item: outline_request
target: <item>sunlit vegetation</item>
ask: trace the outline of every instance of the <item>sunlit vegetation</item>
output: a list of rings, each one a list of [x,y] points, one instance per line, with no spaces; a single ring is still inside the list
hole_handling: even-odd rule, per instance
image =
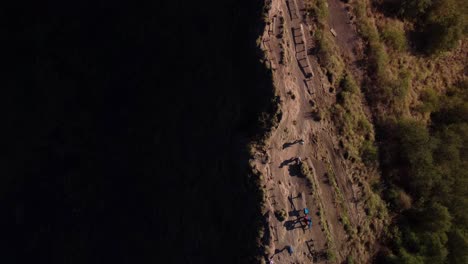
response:
[[[468,7],[466,1],[462,0],[407,0],[403,1],[399,1],[395,9],[399,16],[415,24],[415,29],[421,43],[420,46],[423,51],[429,54],[438,53],[449,50],[455,47],[460,39],[467,33],[467,21]]]
[[[275,211],[275,215],[278,220],[278,221],[282,222],[286,219],[287,215],[286,211],[283,209],[279,210],[277,210]]]
[[[397,222],[399,228],[390,232],[392,253],[385,258],[390,263],[468,263],[468,214],[466,209],[468,205],[468,151],[468,87],[467,82],[456,87],[448,89],[447,93],[440,98],[440,107],[431,113],[431,121],[430,125],[410,119],[403,119],[387,125],[383,136],[391,143],[382,148],[382,163],[384,170],[384,174],[391,185],[385,192],[392,208],[396,211],[402,212]]]
[[[467,33],[466,18],[467,5],[465,1],[454,0],[444,1],[436,0],[430,1],[407,0],[403,1],[373,1],[374,6],[370,7],[370,1],[354,1],[353,6],[359,32],[366,44],[367,70],[368,78],[363,88],[375,118],[379,151],[364,141],[361,153],[363,160],[371,161],[378,156],[385,182],[376,188],[383,194],[395,216],[394,226],[387,230],[389,251],[383,251],[380,263],[468,263],[468,215],[465,211],[468,204],[467,186],[468,100],[467,84],[463,77],[463,59],[456,55],[466,56],[465,52],[452,53]],[[373,17],[374,8],[383,13]]]

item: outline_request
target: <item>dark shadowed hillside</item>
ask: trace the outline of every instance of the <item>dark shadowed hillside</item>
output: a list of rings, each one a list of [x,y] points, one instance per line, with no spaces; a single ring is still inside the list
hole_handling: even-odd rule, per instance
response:
[[[257,121],[260,112],[267,111],[272,94],[271,78],[260,62],[255,40],[262,28],[262,1],[227,1],[177,1],[125,4],[110,2],[71,4],[67,3],[43,4],[4,11],[7,22],[6,77],[2,81],[3,126],[7,133],[1,169],[1,203],[8,206],[3,214],[4,228],[12,232],[8,242],[16,256],[7,263],[24,263],[28,260],[43,263],[250,263],[257,251],[255,242],[259,210],[257,190],[247,176],[247,143],[258,132]]]

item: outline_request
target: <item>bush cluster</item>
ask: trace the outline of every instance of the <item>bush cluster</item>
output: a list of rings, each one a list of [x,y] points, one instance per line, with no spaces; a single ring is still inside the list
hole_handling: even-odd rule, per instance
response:
[[[387,263],[467,263],[468,259],[468,197],[468,153],[466,147],[468,143],[468,85],[464,83],[458,87],[449,89],[446,95],[442,96],[438,109],[431,113],[431,126],[427,126],[422,122],[411,120],[400,120],[387,126],[386,137],[389,143],[383,149],[383,156],[382,163],[385,177],[390,184],[386,191],[386,195],[394,210],[402,212],[397,222],[399,228],[394,230],[391,235],[393,253],[386,257]]]

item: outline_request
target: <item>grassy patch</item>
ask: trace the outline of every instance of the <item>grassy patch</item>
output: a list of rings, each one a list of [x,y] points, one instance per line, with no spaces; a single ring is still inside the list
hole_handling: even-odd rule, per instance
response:
[[[305,3],[307,14],[308,15],[313,18],[317,20],[318,23],[322,26],[324,26],[329,15],[328,5],[326,0],[306,0]]]
[[[319,60],[320,65],[326,70],[326,73],[331,84],[334,85],[341,77],[343,73],[345,68],[344,63],[342,59],[339,55],[337,48],[331,35],[328,31],[320,30],[315,31],[315,40],[317,44],[316,52]]]
[[[465,118],[452,118],[459,113],[467,113],[460,104],[447,112],[441,111],[442,106],[440,100],[444,91],[466,79],[466,42],[453,42],[461,34],[449,30],[458,28],[462,20],[457,20],[457,12],[467,14],[456,6],[460,4],[466,6],[463,1],[422,1],[434,6],[426,10],[427,15],[409,18],[410,22],[405,22],[408,28],[424,19],[426,24],[414,28],[424,31],[428,29],[431,36],[419,36],[428,52],[438,56],[422,56],[409,49],[402,22],[389,18],[385,18],[383,14],[372,15],[368,0],[353,1],[360,35],[367,41],[367,68],[369,75],[364,89],[378,126],[382,128],[379,137],[382,141],[381,162],[383,174],[387,184],[376,188],[376,193],[364,182],[366,211],[370,228],[375,229],[372,223],[376,219],[387,219],[388,215],[385,204],[378,194],[382,192],[390,203],[394,212],[403,214],[397,224],[402,228],[389,235],[391,241],[390,252],[387,256],[391,263],[413,263],[420,262],[457,263],[457,250],[461,249],[460,243],[450,240],[460,238],[456,225],[457,221],[450,223],[451,219],[459,217],[458,207],[453,205],[453,197],[457,196],[458,185],[453,183],[464,169],[457,150],[462,135],[466,135],[466,123],[455,129]],[[374,156],[372,145],[364,141],[361,150],[362,156]],[[441,50],[446,50],[458,46],[454,51],[438,54]],[[406,4],[411,3],[421,4],[421,1],[402,1]],[[369,234],[366,224],[361,230]],[[417,43],[412,43],[411,48],[415,50]],[[460,252],[467,252],[465,246]],[[413,11],[417,9],[406,9],[405,11]],[[458,97],[458,101],[464,100]]]
[[[313,173],[309,167],[305,162],[302,162],[300,165],[301,174],[305,177],[308,183],[309,187],[313,188],[312,189],[312,191],[316,190],[315,185],[315,183]]]
[[[422,113],[426,113],[435,112],[439,109],[440,102],[439,101],[439,97],[435,90],[431,88],[428,88],[422,92],[420,96],[420,97],[422,104],[416,109]]]
[[[374,135],[373,127],[364,112],[362,105],[362,95],[359,88],[351,74],[345,74],[340,82],[339,91],[337,94],[337,103],[332,110],[332,116],[340,134],[343,138],[344,146],[347,152],[348,157],[352,159],[359,160],[361,156],[363,160],[369,158],[368,156],[363,157],[363,154],[368,154],[367,152],[363,153],[362,148],[366,141],[373,145]],[[375,165],[371,163],[367,163],[367,165]]]
[[[335,174],[331,166],[331,164],[328,164],[328,171],[327,173],[328,179],[334,190],[334,195],[335,203],[340,207],[341,211],[340,221],[343,225],[345,231],[351,238],[356,232],[356,231],[352,226],[349,220],[348,211],[346,205],[347,203],[338,185],[337,186],[336,178]]]
[[[390,20],[383,26],[382,31],[382,37],[386,44],[394,50],[397,51],[401,52],[406,50],[408,46],[403,23],[397,20]]]
[[[363,161],[366,165],[370,166],[375,165],[378,159],[378,151],[376,146],[371,141],[367,140],[365,140],[361,146],[360,153]]]
[[[336,259],[336,254],[332,249],[328,248],[326,252],[326,259],[329,261],[335,261]]]
[[[343,61],[339,55],[331,33],[324,29],[325,27],[329,13],[327,1],[325,0],[307,0],[305,3],[308,16],[317,21],[318,29],[314,31],[314,35],[317,46],[315,51],[319,60],[320,65],[325,69],[330,82],[333,84],[340,79],[344,69],[344,65]]]
[[[305,162],[302,162],[300,167],[301,173],[305,177],[307,181],[309,186],[312,190],[314,198],[317,203],[318,207],[318,215],[320,220],[320,224],[322,227],[325,233],[327,241],[327,245],[328,249],[329,250],[333,252],[334,248],[334,244],[331,235],[327,220],[326,221],[326,216],[322,203],[321,198],[318,194],[317,189],[318,191],[313,173],[313,172]]]

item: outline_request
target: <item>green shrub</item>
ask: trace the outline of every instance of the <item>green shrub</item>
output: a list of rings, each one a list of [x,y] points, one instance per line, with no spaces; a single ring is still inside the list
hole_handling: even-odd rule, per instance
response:
[[[421,107],[418,109],[422,112],[434,112],[438,110],[439,108],[439,97],[435,91],[431,88],[429,88],[422,92],[420,97],[423,103]]]
[[[448,263],[468,263],[468,234],[461,229],[455,228],[449,233],[448,240],[449,255],[448,256]]]
[[[339,80],[343,72],[344,68],[344,64],[342,60],[338,55],[336,47],[329,33],[326,33],[322,30],[317,30],[315,33],[315,38],[317,45],[317,55],[321,66],[326,69],[328,79],[331,84],[334,84],[335,80]]]
[[[448,50],[454,48],[458,42],[467,32],[467,13],[468,9],[465,1],[461,0],[445,0],[443,1],[434,1],[429,13],[424,21],[426,37],[426,51],[432,54]]]
[[[402,51],[406,50],[407,46],[407,42],[405,32],[402,23],[394,22],[390,22],[384,26],[382,30],[382,37],[388,46],[397,51]]]
[[[425,45],[423,47],[424,51],[430,54],[435,54],[449,50],[455,47],[459,40],[463,38],[467,32],[467,9],[466,1],[462,0],[445,0],[441,1],[421,0],[407,0],[400,2],[400,13],[407,19],[415,22],[416,27],[422,31],[422,41]]]
[[[367,1],[355,1],[354,4],[355,12],[357,16],[358,24],[358,30],[361,36],[365,39],[370,43],[374,43],[379,41],[379,35],[377,30],[369,17],[367,13]]]
[[[318,30],[315,34],[315,38],[317,42],[317,53],[319,60],[320,64],[324,67],[325,67],[330,63],[332,54],[332,45],[328,39],[326,38],[325,34],[322,30]]]
[[[369,122],[365,116],[364,116],[359,119],[357,124],[358,130],[358,132],[366,137],[370,136],[370,134],[372,131],[372,126],[370,122]]]
[[[329,261],[335,261],[336,257],[336,256],[335,252],[331,249],[327,249],[326,254],[326,259]]]
[[[433,0],[406,0],[404,1],[399,1],[398,3],[400,4],[399,13],[404,17],[411,20],[416,20],[428,10],[432,4]]]
[[[306,8],[310,16],[315,17],[319,23],[323,26],[326,22],[327,17],[328,19],[329,12],[327,2],[326,0],[308,0],[304,3],[306,4]]]
[[[343,78],[341,79],[340,83],[340,87],[343,91],[353,93],[357,93],[359,92],[359,88],[354,79],[353,77],[348,74],[345,74]]]
[[[286,211],[283,209],[279,210],[277,210],[275,211],[275,215],[278,220],[278,221],[282,222],[286,219],[287,215]]]
[[[375,42],[377,43],[371,43],[370,46],[371,53],[370,56],[370,61],[371,65],[370,65],[376,77],[379,84],[386,84],[390,81],[388,68],[389,62],[390,61],[387,53],[383,44],[379,42]]]
[[[397,187],[392,186],[392,187],[387,190],[386,197],[390,204],[393,210],[397,212],[401,212],[405,210],[410,209],[412,205],[412,200],[410,196],[403,190]]]
[[[306,177],[309,187],[313,187],[314,185],[314,179],[312,173],[313,173],[305,162],[302,162],[300,165],[300,167],[301,173],[303,177]]]
[[[377,148],[373,143],[368,140],[365,140],[362,144],[360,151],[361,157],[363,161],[366,165],[370,165],[375,164],[378,158],[378,152]]]
[[[394,95],[398,100],[402,100],[405,99],[409,92],[411,83],[411,75],[409,71],[405,70],[401,70],[399,73],[398,77],[399,81],[398,89],[394,91]]]

